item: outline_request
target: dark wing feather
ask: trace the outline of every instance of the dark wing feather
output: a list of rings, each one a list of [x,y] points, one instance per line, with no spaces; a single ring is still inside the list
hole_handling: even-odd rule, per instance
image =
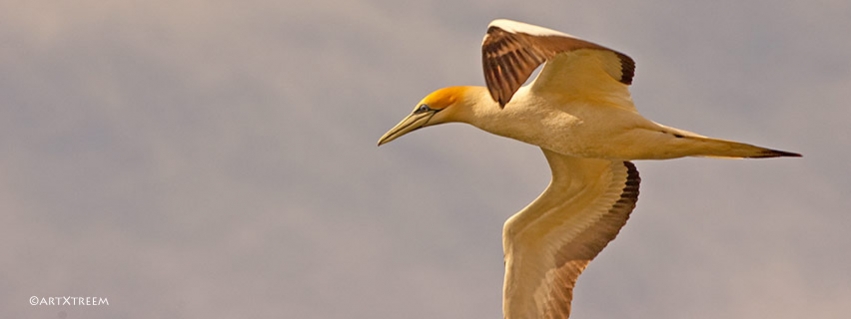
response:
[[[489,27],[482,43],[483,69],[487,86],[493,99],[503,107],[509,102],[514,94],[526,81],[538,66],[560,54],[582,49],[599,50],[614,54],[620,67],[613,70],[604,70],[621,83],[627,85],[631,84],[634,74],[635,64],[633,60],[627,56],[599,45],[576,38],[559,32],[520,23],[503,20],[495,20]],[[548,33],[524,32],[523,27],[530,28],[530,32],[544,30]],[[505,23],[510,23],[511,28],[504,28]]]
[[[616,236],[625,224],[637,201],[640,178],[634,165],[629,162],[612,160],[577,158],[543,150],[553,172],[553,179],[545,191],[527,207],[507,221],[504,230],[504,239],[506,262],[506,273],[504,297],[504,310],[507,319],[520,318],[569,318],[574,287],[577,279],[587,266]]]

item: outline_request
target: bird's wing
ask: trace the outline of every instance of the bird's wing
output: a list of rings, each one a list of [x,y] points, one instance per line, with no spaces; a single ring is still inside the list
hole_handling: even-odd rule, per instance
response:
[[[506,268],[504,295],[504,318],[568,318],[571,309],[572,291],[578,277],[589,263],[618,233],[625,224],[637,201],[640,178],[634,165],[630,162],[611,160],[577,158],[543,150],[553,173],[551,184],[536,200],[506,222],[504,230],[504,241]]]
[[[508,103],[514,94],[526,81],[538,66],[545,62],[547,63],[532,85],[532,90],[547,91],[561,94],[568,98],[576,98],[614,95],[619,97],[625,93],[629,97],[627,87],[632,81],[635,65],[631,58],[623,54],[596,44],[553,30],[509,20],[499,19],[490,23],[482,44],[484,74],[487,86],[493,99],[502,106]]]

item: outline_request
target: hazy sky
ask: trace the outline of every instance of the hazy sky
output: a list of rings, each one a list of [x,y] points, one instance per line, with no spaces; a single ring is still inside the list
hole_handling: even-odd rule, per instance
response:
[[[0,318],[501,318],[502,254],[501,223],[536,197],[549,181],[549,171],[539,149],[456,124],[424,129],[376,149],[376,139],[410,111],[425,94],[445,85],[483,85],[479,45],[490,19],[505,17],[550,27],[625,52],[638,62],[632,93],[639,111],[654,121],[707,135],[803,153],[800,159],[740,160],[686,159],[637,163],[643,179],[640,200],[627,226],[579,279],[572,318],[849,318],[851,311],[851,82],[851,1],[420,1],[0,1]],[[90,296],[108,298],[109,306],[30,306],[31,296]]]

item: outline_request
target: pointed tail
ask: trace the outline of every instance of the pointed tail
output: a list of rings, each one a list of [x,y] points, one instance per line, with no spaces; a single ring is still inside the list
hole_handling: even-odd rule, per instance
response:
[[[694,136],[684,136],[683,140],[689,140],[690,147],[694,147],[697,152],[694,156],[716,157],[725,158],[760,158],[783,157],[801,157],[801,154],[791,152],[776,150],[748,144],[718,139]]]

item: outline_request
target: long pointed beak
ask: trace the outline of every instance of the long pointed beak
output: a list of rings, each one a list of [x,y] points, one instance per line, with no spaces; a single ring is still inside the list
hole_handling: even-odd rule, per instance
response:
[[[406,134],[424,126],[435,113],[436,112],[430,111],[429,112],[415,113],[409,115],[386,133],[380,138],[377,145],[380,146]]]

